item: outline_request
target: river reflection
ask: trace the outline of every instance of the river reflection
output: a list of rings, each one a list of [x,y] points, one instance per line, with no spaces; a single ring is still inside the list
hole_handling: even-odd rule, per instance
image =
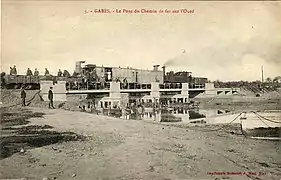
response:
[[[123,118],[127,119],[146,120],[162,122],[173,122],[194,123],[206,124],[212,123],[210,124],[219,123],[227,123],[231,119],[234,114],[232,114],[230,110],[206,109],[195,109],[189,110],[181,108],[177,108],[161,109],[156,110],[152,108],[144,108],[143,110],[133,114],[128,115],[125,117],[120,117]]]
[[[136,120],[143,120],[157,122],[177,123],[200,124],[220,124],[237,123],[242,124],[242,119],[238,117],[243,115],[248,119],[243,121],[245,128],[250,128],[263,127],[265,123],[258,117],[250,111],[246,114],[241,112],[240,113],[229,111],[231,110],[223,109],[186,109],[177,107],[175,108],[156,109],[154,108],[144,108],[138,107],[140,108],[128,109],[118,109],[106,111],[103,111],[103,114],[106,115],[113,116],[118,118]],[[281,114],[278,110],[278,112],[260,112],[259,114],[268,118],[276,121],[280,121]],[[265,127],[269,127],[269,121],[267,122]],[[275,127],[276,123],[275,126],[271,125],[270,126]]]

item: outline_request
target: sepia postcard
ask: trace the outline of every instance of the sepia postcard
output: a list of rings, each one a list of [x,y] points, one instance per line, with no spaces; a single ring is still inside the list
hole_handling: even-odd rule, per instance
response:
[[[0,118],[1,122],[0,151],[0,180],[134,180],[217,180],[221,179],[242,180],[281,180],[281,1],[109,1],[47,0],[40,1],[30,0],[1,0],[1,85]]]

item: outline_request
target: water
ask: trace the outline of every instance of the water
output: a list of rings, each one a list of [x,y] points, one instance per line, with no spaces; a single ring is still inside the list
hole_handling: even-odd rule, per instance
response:
[[[242,123],[242,121],[238,116],[240,113],[229,111],[231,110],[225,109],[187,109],[176,107],[174,108],[161,109],[147,108],[143,108],[145,109],[140,108],[133,110],[129,113],[125,113],[124,114],[125,110],[115,111],[111,110],[109,114],[105,110],[104,114],[124,119],[143,120],[157,122],[181,123],[204,124],[217,124],[238,123]],[[247,117],[246,120],[243,120],[243,124],[245,128],[268,127],[273,127],[280,126],[280,124],[269,122],[264,122],[259,119],[254,113],[247,113]],[[262,115],[270,119],[278,121],[281,123],[281,112],[273,112],[269,113],[263,112],[264,113],[258,112]]]
[[[237,114],[235,114],[228,110],[218,109],[195,109],[189,110],[181,108],[171,108],[163,110],[157,109],[159,110],[155,110],[152,108],[144,108],[144,110],[140,113],[130,114],[130,115],[126,117],[123,116],[120,118],[129,119],[144,120],[160,122],[169,122],[174,123],[178,122],[187,123],[213,124],[222,123],[227,123],[234,119]]]

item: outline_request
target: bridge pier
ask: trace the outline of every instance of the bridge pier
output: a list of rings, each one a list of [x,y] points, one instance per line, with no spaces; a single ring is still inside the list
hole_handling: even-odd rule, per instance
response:
[[[214,87],[214,83],[206,83],[205,86],[206,87],[205,90],[205,96],[208,97],[218,97],[223,96],[221,97],[227,96],[231,96],[237,94],[241,90],[238,88],[216,88]]]
[[[109,96],[107,97],[103,97],[97,102],[98,106],[98,107],[103,108],[108,108],[121,107],[119,106],[124,105],[124,101],[122,104],[122,98],[120,86],[120,82],[110,82]]]
[[[151,85],[151,89],[150,96],[149,96],[152,100],[153,103],[156,103],[156,101],[159,102],[160,96],[160,92],[159,83],[157,82],[152,82]]]
[[[129,90],[125,91],[120,88],[120,82],[111,82],[110,85],[109,95],[108,97],[104,97],[100,99],[98,104],[103,108],[106,103],[106,107],[110,107],[113,108],[113,104],[117,105],[118,107],[122,106],[123,108],[128,102],[129,104],[129,97],[128,97],[130,93],[136,93],[134,92],[144,93],[144,94],[138,97],[137,98],[137,102],[142,103],[156,103],[156,104],[160,103],[160,99],[162,98],[166,98],[168,103],[169,102],[171,98],[173,100],[177,103],[182,102],[180,103],[185,103],[189,102],[189,84],[187,83],[183,83],[181,89],[178,89],[178,93],[173,95],[168,95],[168,97],[162,96],[161,93],[162,90],[160,89],[159,84],[158,82],[152,82],[151,84],[151,88],[148,92],[149,92],[149,94],[145,94],[142,90],[136,89]],[[171,89],[172,91],[175,89]]]
[[[53,86],[53,100],[56,101],[66,101],[66,81],[58,81],[58,82],[54,84],[53,81],[40,81],[40,89],[42,97],[44,100],[45,101],[49,101],[48,96],[48,92],[51,86],[52,88]]]
[[[205,86],[205,95],[208,96],[216,96],[217,95],[217,91],[214,86],[214,83],[206,83]]]

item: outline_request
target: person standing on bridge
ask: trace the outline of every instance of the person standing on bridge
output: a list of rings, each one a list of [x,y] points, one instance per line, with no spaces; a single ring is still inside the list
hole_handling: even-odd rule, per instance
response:
[[[26,75],[28,76],[32,76],[33,75],[31,69],[30,71],[30,67],[29,69],[28,67]]]
[[[39,70],[38,72],[37,67],[36,69],[35,67],[34,76],[39,76]]]
[[[17,75],[17,72],[16,65],[14,65],[13,70],[13,75]]]
[[[13,75],[13,69],[14,68],[10,67],[10,75]]]
[[[47,68],[45,68],[45,76],[51,75],[50,74]]]
[[[63,77],[69,78],[70,77],[70,73],[66,70],[64,70],[63,75]]]
[[[61,70],[60,68],[57,74],[58,77],[62,77],[62,73],[63,74]]]
[[[26,106],[25,101],[26,97],[26,93],[23,86],[21,88],[21,96],[22,102],[22,106]]]
[[[53,94],[52,87],[50,87],[48,94],[49,104],[49,108],[55,109],[53,105]]]

